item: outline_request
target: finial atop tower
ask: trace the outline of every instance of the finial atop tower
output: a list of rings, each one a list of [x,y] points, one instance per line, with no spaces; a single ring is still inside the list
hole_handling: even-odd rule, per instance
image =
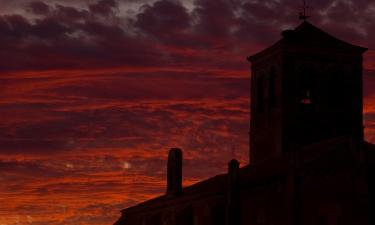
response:
[[[305,21],[311,16],[307,16],[306,10],[309,8],[306,2],[306,0],[303,0],[303,12],[300,12],[299,15],[299,19]]]

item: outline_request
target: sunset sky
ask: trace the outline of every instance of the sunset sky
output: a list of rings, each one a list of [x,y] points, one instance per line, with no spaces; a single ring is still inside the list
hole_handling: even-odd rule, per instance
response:
[[[188,185],[226,170],[226,163],[233,157],[239,158],[243,166],[248,160],[248,147],[250,68],[246,57],[272,44],[279,39],[281,30],[298,26],[298,13],[301,9],[302,1],[296,0],[100,0],[0,0],[0,225],[111,225],[120,215],[119,210],[163,193],[165,189],[165,172],[167,152],[172,147],[181,147],[184,152],[184,184]],[[313,24],[343,40],[369,48],[364,61],[365,100],[364,107],[367,140],[375,142],[375,0],[311,0],[309,12]]]

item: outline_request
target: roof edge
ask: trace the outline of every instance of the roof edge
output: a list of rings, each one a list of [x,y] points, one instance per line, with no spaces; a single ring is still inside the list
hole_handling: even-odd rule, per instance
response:
[[[320,29],[314,25],[309,22],[305,21],[304,21],[294,29],[290,30],[285,30],[281,32],[282,34],[282,38],[278,41],[272,45],[254,54],[247,57],[246,56],[247,61],[251,62],[255,61],[258,57],[268,52],[272,52],[275,48],[279,47],[284,40],[287,40],[295,34],[296,32],[301,31],[304,29],[312,29],[326,36],[326,37],[338,42],[339,43],[350,48],[354,51],[358,51],[359,54],[363,54],[369,49],[364,47],[352,44],[348,42],[342,40]]]

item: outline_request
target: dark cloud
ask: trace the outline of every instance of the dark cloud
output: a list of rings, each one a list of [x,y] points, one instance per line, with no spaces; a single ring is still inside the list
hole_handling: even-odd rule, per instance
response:
[[[0,31],[1,29],[0,37],[2,41],[6,41],[7,44],[12,42],[13,41],[18,41],[26,36],[30,33],[32,32],[32,27],[28,20],[22,16],[18,15],[8,15],[0,17]]]
[[[144,4],[133,18],[127,17],[121,10],[126,3],[109,0],[101,0],[89,4],[86,8],[59,3],[51,4],[41,1],[36,1],[29,4],[29,9],[37,18],[11,14],[0,16],[0,40],[6,47],[1,50],[0,59],[1,70],[23,70],[27,69],[40,70],[64,68],[103,68],[127,66],[134,66],[138,67],[153,66],[167,67],[173,65],[201,66],[200,62],[204,60],[206,64],[220,66],[229,62],[220,59],[223,54],[247,55],[252,51],[271,44],[280,38],[280,31],[282,27],[286,28],[292,24],[298,24],[297,15],[301,5],[288,0],[280,1],[257,1],[221,0],[217,1],[197,0],[189,11],[180,1],[160,0],[150,4]],[[331,0],[311,3],[309,12],[312,16],[312,21],[317,25],[348,41],[373,47],[370,40],[374,35],[372,22],[374,17],[366,1],[355,2],[347,1],[343,2]],[[338,23],[335,18],[339,18],[345,23]],[[237,67],[244,62],[237,61],[235,66]]]
[[[94,4],[90,4],[89,6],[90,12],[95,14],[99,14],[103,16],[108,16],[114,13],[114,10],[117,9],[118,4],[117,4],[116,0],[101,0]]]
[[[199,33],[203,33],[212,37],[213,38],[220,38],[229,35],[231,30],[232,26],[236,24],[236,21],[234,15],[234,9],[236,9],[232,1],[219,0],[217,1],[203,0],[199,0],[194,3],[196,7],[193,13],[198,19],[198,24],[197,28]]]
[[[175,33],[182,32],[189,28],[190,20],[189,14],[188,14],[186,9],[179,3],[175,1],[165,0],[155,2],[152,6],[148,5],[145,5],[142,7],[143,11],[137,15],[137,18],[135,22],[135,26],[152,35],[157,36],[161,36]]]
[[[66,6],[58,4],[55,7],[55,8],[51,14],[46,16],[53,18],[71,26],[75,29],[77,29],[77,23],[82,22],[85,20],[89,19],[90,15],[90,12],[84,9],[80,9],[70,6]]]
[[[50,9],[50,6],[45,3],[41,1],[35,1],[30,3],[29,7],[32,12],[33,13],[37,15],[44,15],[48,13],[49,13]]]
[[[5,15],[0,17],[0,40],[5,44],[1,51],[0,57],[2,70],[24,70],[28,69],[39,70],[44,70],[60,68],[85,68],[100,67],[104,68],[112,66],[132,65],[130,66],[148,65],[158,61],[156,50],[152,45],[146,42],[140,42],[138,38],[132,37],[125,33],[121,26],[123,26],[116,21],[120,18],[114,17],[103,20],[95,15],[105,16],[108,9],[113,9],[117,6],[114,1],[101,1],[96,4],[90,5],[90,13],[84,9],[79,9],[69,6],[64,6],[59,4],[52,8],[41,17],[31,21],[25,17],[20,15]]]
[[[46,18],[48,19],[37,20],[35,25],[32,26],[32,33],[29,34],[43,40],[44,39],[48,40],[53,39],[57,39],[73,33],[73,29],[70,27],[64,24],[58,19],[50,18]]]

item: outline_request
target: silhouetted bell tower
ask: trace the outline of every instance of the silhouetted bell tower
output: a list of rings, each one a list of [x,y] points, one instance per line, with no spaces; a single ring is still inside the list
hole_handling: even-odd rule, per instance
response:
[[[322,31],[305,20],[295,30],[287,30],[282,32],[282,39],[270,47],[248,58],[252,64],[251,89],[251,114],[250,137],[250,163],[256,163],[294,149],[331,138],[349,135],[359,140],[363,140],[362,105],[362,55],[367,49],[344,42]]]

